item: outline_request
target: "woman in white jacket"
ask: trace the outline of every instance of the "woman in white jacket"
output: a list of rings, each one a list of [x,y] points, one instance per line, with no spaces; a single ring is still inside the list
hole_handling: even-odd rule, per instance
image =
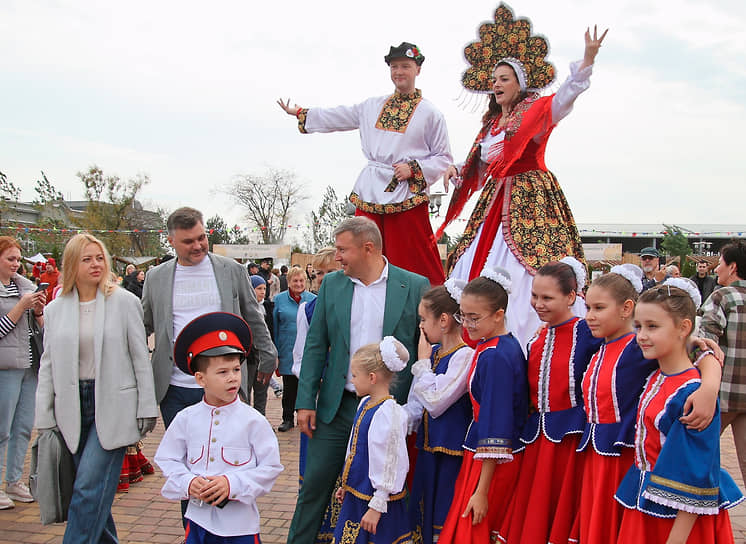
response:
[[[65,544],[78,543],[117,542],[111,509],[126,448],[153,428],[157,414],[152,371],[148,358],[142,308],[137,298],[114,283],[109,254],[101,241],[88,234],[78,234],[67,243],[63,256],[63,291],[46,309],[46,325],[36,404],[36,427],[41,430],[58,427],[73,456],[77,471],[64,539]]]

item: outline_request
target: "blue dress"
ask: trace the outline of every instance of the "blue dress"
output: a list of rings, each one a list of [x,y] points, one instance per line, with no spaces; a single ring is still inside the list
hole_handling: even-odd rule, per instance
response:
[[[407,513],[405,479],[408,467],[406,447],[406,429],[407,417],[402,408],[390,396],[373,403],[366,396],[360,403],[353,426],[346,459],[341,479],[345,494],[334,532],[333,544],[362,544],[371,542],[404,544],[413,541]],[[378,511],[387,510],[380,516],[375,535],[361,528],[360,520],[373,504]],[[386,417],[375,417],[380,412]]]
[[[729,523],[718,523],[728,509],[741,502],[744,498],[732,478],[720,467],[719,440],[720,420],[719,409],[708,427],[701,431],[689,429],[679,421],[687,398],[701,386],[700,372],[693,367],[679,373],[668,376],[659,370],[650,376],[639,402],[635,440],[635,462],[622,481],[615,495],[616,500],[626,508],[619,537],[626,535],[626,541],[633,541],[640,536],[666,535],[679,510],[700,515],[689,539],[703,544],[732,541]]]
[[[472,409],[468,393],[465,393],[442,413],[435,417],[425,409],[417,431],[416,446],[418,450],[409,503],[409,510],[413,531],[422,542],[430,543],[437,539],[444,524],[453,499],[455,483],[462,463],[463,455],[462,445],[468,426],[472,419]],[[460,349],[467,348],[465,354],[470,355],[473,351],[462,344],[455,349],[438,357],[439,344],[433,347],[431,358],[434,375],[445,375],[454,356]],[[464,383],[468,375],[469,360],[464,373]]]

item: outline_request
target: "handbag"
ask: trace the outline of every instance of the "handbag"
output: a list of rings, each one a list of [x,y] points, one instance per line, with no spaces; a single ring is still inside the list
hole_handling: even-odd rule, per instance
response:
[[[30,333],[30,347],[32,359],[32,368],[38,373],[40,366],[40,360],[44,350],[43,343],[43,330],[39,325],[31,310],[27,312],[28,318],[28,322]]]

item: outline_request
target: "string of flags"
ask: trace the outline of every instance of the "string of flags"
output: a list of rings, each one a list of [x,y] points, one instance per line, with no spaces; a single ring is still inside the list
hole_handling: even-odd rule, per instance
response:
[[[0,225],[0,230],[8,230],[27,233],[34,232],[46,233],[77,234],[82,232],[119,234],[167,234],[167,229],[93,229],[71,228],[47,228],[16,225]],[[597,235],[617,237],[644,237],[663,236],[669,234],[668,230],[640,232],[636,231],[611,231],[590,229],[579,229],[580,236],[586,236]],[[682,232],[683,236],[690,237],[725,236],[744,237],[744,231],[709,231],[707,232]],[[267,226],[255,227],[242,227],[236,226],[224,229],[207,229],[210,235],[217,233],[257,232],[267,230]],[[314,224],[307,223],[303,224],[290,224],[284,226],[286,230],[310,228]],[[460,222],[465,222],[469,219],[456,219]]]

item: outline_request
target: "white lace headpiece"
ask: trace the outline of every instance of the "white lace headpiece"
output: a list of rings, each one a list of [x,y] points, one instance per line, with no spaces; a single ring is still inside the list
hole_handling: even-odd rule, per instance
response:
[[[586,278],[587,278],[585,266],[579,261],[575,258],[571,256],[566,256],[559,261],[566,264],[572,268],[576,278],[577,286],[577,293],[582,292],[582,291],[586,284]]]
[[[527,89],[527,73],[525,68],[522,62],[516,58],[510,57],[505,57],[500,59],[497,64],[504,63],[509,65],[512,67],[518,81],[521,92],[525,92]]]
[[[380,343],[379,347],[384,364],[391,372],[398,372],[402,370],[406,367],[407,361],[402,360],[399,356],[396,345],[399,341],[394,336],[385,336]]]
[[[463,280],[452,277],[445,281],[444,286],[453,300],[458,304],[460,304],[464,286],[468,283]]]
[[[487,278],[501,285],[507,294],[510,294],[512,283],[510,273],[503,268],[499,267],[489,268],[491,267],[485,267],[479,276]]]
[[[642,278],[643,274],[641,268],[631,263],[624,263],[624,264],[613,266],[609,272],[621,275],[630,282],[637,293],[642,292]]]
[[[680,277],[676,278],[669,278],[665,280],[663,284],[679,288],[686,292],[692,299],[695,305],[695,308],[699,308],[702,302],[699,290],[694,282],[687,278]]]

